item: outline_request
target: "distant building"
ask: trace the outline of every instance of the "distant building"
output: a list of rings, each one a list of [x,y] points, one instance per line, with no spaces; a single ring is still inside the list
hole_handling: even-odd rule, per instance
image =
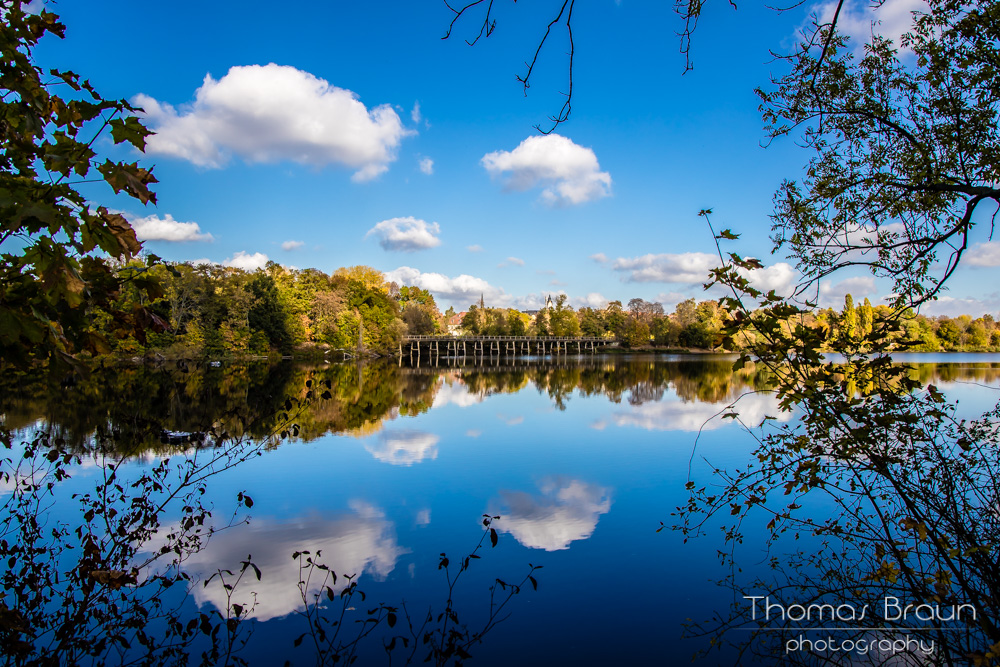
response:
[[[528,315],[533,318],[540,312],[543,310],[554,309],[554,306],[551,297],[551,295],[547,295],[544,306],[540,309],[526,310],[522,310],[521,312]]]
[[[460,333],[462,318],[467,314],[467,310],[462,312],[457,313],[447,319],[446,324],[448,333],[454,335]]]

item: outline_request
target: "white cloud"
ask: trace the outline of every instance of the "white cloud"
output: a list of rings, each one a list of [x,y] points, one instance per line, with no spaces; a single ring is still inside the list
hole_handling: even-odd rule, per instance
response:
[[[1000,294],[995,292],[983,298],[958,298],[947,296],[941,296],[935,301],[926,304],[921,307],[921,313],[928,316],[935,316],[946,315],[950,317],[956,317],[963,314],[971,315],[973,318],[989,313],[996,315],[1000,310]]]
[[[459,381],[453,382],[444,382],[442,379],[433,399],[433,408],[439,408],[449,404],[464,408],[481,403],[485,398],[485,394],[475,394],[470,392],[467,386]]]
[[[698,252],[688,252],[679,254],[648,254],[640,257],[616,259],[612,265],[613,270],[623,274],[622,279],[626,282],[655,282],[700,285],[706,284],[710,279],[709,272],[721,264],[718,255]],[[799,276],[793,266],[782,262],[760,269],[741,272],[748,277],[753,287],[767,292],[773,289],[780,295],[790,295]]]
[[[596,527],[600,516],[610,510],[611,502],[608,489],[575,479],[557,478],[543,479],[539,485],[540,495],[531,495],[525,492],[501,491],[502,504],[506,508],[496,512],[503,517],[493,525],[498,531],[511,534],[525,547],[551,551],[567,549],[571,542],[589,538]]]
[[[850,294],[857,300],[862,300],[866,296],[874,294],[876,289],[874,278],[870,276],[861,276],[846,279],[834,284],[825,283],[820,286],[819,293],[819,306],[838,308],[843,306],[846,295]]]
[[[419,102],[415,102],[410,115],[413,122],[419,124],[423,118],[422,116]]]
[[[379,237],[379,243],[383,249],[390,251],[412,252],[439,246],[441,242],[437,236],[440,232],[440,228],[437,222],[428,223],[423,220],[410,216],[393,218],[381,221],[368,231],[366,237],[374,235]]]
[[[1000,266],[1000,242],[994,241],[987,241],[989,242],[978,243],[971,248],[964,254],[963,259],[964,263],[971,266],[986,267],[995,267]]]
[[[655,282],[701,284],[707,282],[709,271],[719,265],[719,258],[715,255],[698,252],[689,252],[681,254],[650,254],[633,258],[617,258],[611,268],[626,275],[622,278],[627,282]]]
[[[661,400],[649,401],[636,405],[629,405],[627,411],[618,412],[613,415],[613,422],[620,427],[633,427],[647,430],[697,432],[703,430],[714,430],[732,423],[732,419],[721,419],[720,409],[726,405],[725,401],[715,403],[686,401],[673,396]],[[749,426],[756,426],[767,416],[772,416],[783,422],[792,418],[790,413],[781,411],[779,401],[775,395],[770,393],[744,394],[731,410],[738,413],[742,422]]]
[[[368,181],[385,172],[393,161],[402,138],[413,132],[404,128],[398,114],[388,105],[381,105],[368,110],[353,92],[335,86],[305,71],[272,63],[267,65],[234,66],[218,81],[207,75],[195,94],[195,101],[178,109],[144,94],[137,95],[133,102],[144,109],[144,118],[155,134],[147,139],[147,154],[164,154],[188,160],[199,166],[218,168],[226,164],[233,153],[252,163],[268,163],[286,160],[316,166],[335,164],[357,170],[351,180]]]
[[[589,256],[589,258],[599,263],[606,263],[608,260],[607,256],[603,253],[596,253]]]
[[[590,292],[586,296],[576,298],[571,300],[571,305],[577,308],[587,307],[597,309],[602,309],[607,306],[609,300],[599,293],[595,292]]]
[[[912,30],[912,11],[928,11],[928,3],[924,0],[887,0],[879,6],[873,9],[871,4],[865,0],[849,0],[842,6],[838,21],[838,30],[849,36],[859,51],[863,45],[870,43],[873,32],[893,41],[894,45],[898,48],[903,34]],[[820,23],[829,23],[833,19],[838,3],[834,1],[822,3],[814,7],[814,12],[819,18]]]
[[[576,144],[569,139],[557,134],[528,137],[514,151],[498,151],[489,153],[482,158],[481,163],[493,177],[508,174],[505,189],[519,191],[537,187],[544,187],[541,198],[547,205],[574,205],[610,196],[611,178],[608,172],[601,172],[594,150]]]
[[[511,295],[501,288],[492,285],[484,279],[465,274],[453,277],[438,273],[425,273],[413,267],[402,266],[385,274],[387,281],[393,281],[400,285],[415,286],[428,290],[433,294],[440,308],[445,309],[450,305],[457,310],[465,310],[472,304],[478,304],[482,295],[487,307],[512,308],[521,310],[538,309],[545,303],[545,296],[534,293],[518,296]],[[571,303],[603,302],[605,298],[594,292],[580,299],[570,299]],[[560,290],[551,297],[564,292]]]
[[[281,245],[282,250],[289,251],[296,250],[304,246],[305,244],[303,241],[289,240],[288,241],[284,241]]]
[[[661,303],[663,306],[666,312],[670,312],[681,302],[692,297],[681,292],[671,291],[660,293],[654,298],[654,302]]]
[[[525,266],[525,261],[521,259],[516,257],[511,256],[507,257],[505,261],[498,264],[496,268],[503,268],[510,265],[517,266]]]
[[[322,552],[320,560],[339,573],[364,574],[383,580],[393,569],[399,557],[409,551],[398,545],[394,526],[378,508],[360,501],[350,501],[351,514],[346,513],[330,518],[315,515],[302,517],[286,522],[256,516],[250,525],[216,533],[206,548],[191,555],[184,563],[185,572],[204,580],[222,567],[236,570],[249,553],[264,575],[261,581],[252,576],[238,588],[232,601],[254,609],[250,616],[262,621],[287,615],[301,608],[302,602],[298,585],[301,573],[298,562],[290,557],[294,551],[309,550],[313,553]],[[224,612],[228,605],[226,592],[217,578],[206,587],[199,585],[192,588],[198,606],[209,604]],[[318,592],[321,576],[311,582],[310,593]],[[159,533],[165,535],[170,527],[164,527]],[[335,590],[339,593],[342,587],[339,580]]]
[[[172,215],[166,213],[162,219],[155,214],[139,218],[129,220],[139,240],[144,241],[162,241],[177,242],[200,241],[213,241],[212,234],[201,232],[199,224],[195,222],[180,222],[174,219]]]
[[[269,260],[268,255],[258,252],[251,255],[244,251],[237,251],[231,258],[223,261],[222,265],[228,267],[238,268],[248,272],[252,272],[263,268]]]
[[[470,252],[476,252],[474,253],[482,252],[483,250],[482,246],[481,246],[477,244],[472,244],[474,245],[467,246],[466,249]]]
[[[493,286],[483,279],[465,274],[454,277],[449,277],[439,273],[424,273],[415,268],[404,266],[386,273],[386,281],[396,281],[399,285],[414,286],[431,291],[440,306],[444,300],[458,309],[465,309],[472,303],[478,303],[481,294],[490,306],[505,305],[512,299],[502,289]]]
[[[427,175],[432,175],[434,171],[434,161],[428,157],[424,157],[419,160],[419,168],[421,172]]]
[[[741,271],[749,280],[753,287],[767,294],[773,289],[778,296],[790,296],[794,289],[799,277],[797,271],[788,263],[781,262],[764,268],[747,271]]]
[[[437,444],[440,437],[431,433],[416,431],[387,431],[379,434],[374,442],[365,443],[365,449],[374,456],[377,460],[395,465],[410,466],[427,458],[432,459],[437,459]]]

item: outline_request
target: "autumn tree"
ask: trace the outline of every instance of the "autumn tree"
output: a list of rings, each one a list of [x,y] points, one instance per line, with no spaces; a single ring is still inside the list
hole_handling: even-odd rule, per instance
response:
[[[572,308],[568,303],[568,297],[564,294],[560,294],[557,298],[556,302],[548,314],[550,335],[564,337],[575,337],[580,335],[580,325],[575,313]]]
[[[0,357],[6,363],[26,363],[31,357],[68,360],[82,351],[99,352],[107,349],[106,340],[88,327],[88,309],[98,307],[109,314],[113,328],[142,337],[151,327],[164,327],[167,323],[140,304],[127,312],[114,308],[114,297],[128,280],[142,289],[156,290],[156,285],[143,268],[126,262],[142,249],[132,228],[123,216],[93,203],[76,189],[83,181],[102,180],[116,193],[124,192],[144,204],[156,200],[149,187],[155,180],[151,172],[135,164],[102,159],[95,150],[98,138],[107,135],[116,143],[127,143],[142,151],[149,132],[134,114],[137,110],[124,100],[106,100],[89,82],[76,73],[58,69],[42,70],[33,60],[33,48],[46,36],[63,38],[66,28],[46,6],[34,14],[22,0],[0,0],[0,194]],[[106,261],[108,257],[120,260],[116,266]]]
[[[404,286],[399,288],[396,298],[402,308],[401,315],[404,322],[407,326],[407,333],[415,335],[433,334],[439,332],[442,317],[432,294],[428,291],[415,286]]]
[[[840,334],[846,340],[856,339],[859,334],[859,329],[858,314],[853,301],[852,295],[848,293],[845,297],[844,305],[840,320]]]
[[[768,521],[765,537],[771,552],[783,535],[811,536],[821,548],[796,549],[782,561],[796,564],[781,575],[768,573],[773,601],[873,605],[890,594],[913,604],[973,604],[979,613],[936,634],[935,664],[995,664],[1000,624],[993,600],[1000,594],[994,559],[982,554],[996,552],[998,407],[973,420],[959,418],[956,406],[934,385],[923,386],[890,356],[902,345],[909,309],[937,298],[970,245],[976,225],[989,220],[1000,200],[998,113],[1000,109],[1000,4],[990,1],[963,3],[933,0],[912,15],[911,29],[897,45],[876,33],[862,51],[832,25],[815,25],[788,59],[789,71],[759,93],[767,129],[773,139],[794,133],[813,154],[802,181],[787,180],[775,194],[774,250],[792,255],[804,277],[797,294],[813,298],[820,282],[848,267],[862,267],[892,284],[892,309],[873,309],[871,332],[864,332],[857,308],[846,300],[840,337],[804,325],[809,315],[803,305],[755,289],[745,276],[754,267],[733,252],[712,275],[731,291],[724,301],[733,317],[726,334],[753,331],[756,344],[738,361],[768,368],[782,409],[797,411],[794,423],[762,425],[750,465],[710,489],[692,484],[691,512],[683,510],[686,531],[706,516],[733,516],[728,540],[739,543],[749,516],[763,507]],[[780,650],[780,640],[804,629],[775,622],[756,638],[762,648]],[[960,344],[963,331],[954,320],[940,324],[937,337]],[[789,663],[812,664],[815,655],[784,655]],[[835,509],[819,514],[803,509],[821,500]],[[885,622],[886,631],[906,632],[909,624]],[[857,637],[870,628],[853,626],[845,636]],[[719,242],[735,237],[726,229],[714,235]],[[892,659],[917,662],[919,655],[895,655]],[[755,590],[768,584],[759,580],[745,584]],[[836,360],[821,355],[826,350],[838,353]]]

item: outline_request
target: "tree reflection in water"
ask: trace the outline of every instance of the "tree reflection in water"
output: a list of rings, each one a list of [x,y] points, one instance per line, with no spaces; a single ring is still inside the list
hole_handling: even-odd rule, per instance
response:
[[[926,371],[911,373],[874,359],[861,358],[823,371],[829,375],[811,384],[810,406],[795,423],[766,424],[755,431],[760,443],[746,468],[716,471],[708,483],[689,482],[691,501],[678,510],[680,527],[688,537],[723,528],[726,541],[718,556],[729,574],[722,584],[733,591],[733,609],[708,622],[692,625],[693,632],[710,638],[713,646],[733,645],[744,662],[752,655],[768,663],[778,659],[789,664],[991,665],[1000,658],[1000,570],[997,566],[1000,527],[1000,406],[972,422],[956,417],[956,408],[933,383],[921,387]],[[766,542],[767,575],[750,575],[749,564],[761,561],[760,542]]]
[[[285,440],[313,441],[329,433],[374,433],[386,419],[422,414],[443,401],[479,402],[492,395],[515,393],[532,384],[562,410],[575,393],[581,396],[605,395],[611,402],[637,406],[660,401],[668,389],[686,402],[717,402],[730,400],[743,391],[767,387],[767,376],[748,369],[735,374],[726,358],[668,364],[640,360],[603,358],[557,363],[532,361],[494,369],[488,366],[407,368],[388,363],[326,365],[321,367],[298,366],[291,363],[236,365],[221,368],[183,363],[157,368],[128,366],[102,369],[84,377],[41,376],[0,378],[0,411],[4,416],[4,428],[24,435],[37,427],[83,452],[89,437],[99,428],[109,428],[121,456],[176,452],[176,446],[164,441],[163,432],[195,433],[217,423],[235,437],[268,438],[282,432],[280,418],[289,400],[304,402],[294,420],[299,430]],[[382,443],[383,455],[389,457],[396,445]]]
[[[379,604],[369,610],[355,578],[367,569],[384,576],[402,551],[377,507],[356,504],[353,516],[280,527],[290,538],[284,542],[271,531],[265,544],[244,526],[255,501],[242,491],[236,498],[237,511],[226,518],[204,498],[213,478],[260,455],[264,449],[288,439],[308,437],[300,423],[318,429],[360,427],[377,422],[405,402],[398,390],[402,383],[363,385],[371,369],[345,369],[358,385],[333,385],[342,367],[324,375],[305,371],[301,389],[290,380],[304,373],[286,369],[257,374],[242,368],[209,384],[205,375],[181,368],[179,376],[126,369],[106,386],[123,392],[103,394],[84,383],[77,401],[69,390],[62,401],[45,405],[34,427],[3,431],[0,557],[4,563],[0,604],[0,638],[6,665],[33,665],[119,662],[123,664],[245,664],[254,623],[297,611],[305,620],[305,635],[319,665],[356,657],[363,642],[378,630],[385,651],[408,663],[415,660],[444,664],[459,663],[507,613],[507,603],[526,585],[538,586],[532,565],[519,582],[493,581],[487,617],[474,627],[462,620],[453,601],[454,586],[480,555],[485,539],[497,546],[496,517],[484,516],[482,537],[473,552],[452,565],[443,553],[439,563],[448,595],[440,610],[412,618],[408,609]],[[179,430],[208,417],[215,425],[181,439]],[[288,543],[315,542],[312,552],[285,550]],[[277,388],[255,385],[253,378],[288,380]],[[351,541],[315,539],[317,535],[350,533]],[[29,407],[33,403],[22,395],[13,397],[12,404]],[[138,384],[159,397],[159,403],[136,391]],[[176,409],[190,399],[195,417]],[[147,465],[129,466],[130,459],[141,454]],[[357,541],[359,535],[369,536],[371,551]],[[337,563],[340,578],[325,563]],[[197,401],[206,394],[218,400]]]
[[[436,458],[438,444],[433,433],[380,430],[397,415],[416,415],[447,403],[465,405],[532,387],[561,409],[578,397],[602,396],[628,410],[611,415],[624,426],[694,430],[695,423],[745,392],[769,389],[770,378],[755,368],[733,373],[729,359],[664,364],[641,359],[595,358],[557,364],[526,362],[515,367],[407,368],[389,364],[345,365],[309,368],[289,364],[203,368],[183,364],[160,369],[130,367],[99,370],[86,377],[7,377],[0,398],[4,418],[0,555],[4,564],[0,633],[7,664],[74,663],[90,659],[140,664],[238,663],[247,655],[255,622],[299,610],[306,630],[299,649],[330,658],[357,654],[359,640],[390,649],[396,661],[430,659],[439,664],[461,660],[507,612],[510,595],[533,582],[533,568],[513,586],[498,580],[490,593],[493,611],[466,628],[451,597],[457,579],[481,554],[439,564],[447,599],[429,616],[401,605],[362,604],[356,574],[387,572],[401,551],[392,528],[374,505],[354,505],[351,514],[305,517],[300,528],[283,528],[289,539],[262,545],[240,524],[253,509],[253,499],[243,494],[234,499],[240,511],[203,504],[214,477],[288,441],[313,441],[328,433],[372,434],[365,446],[380,461],[405,467]],[[751,595],[763,590],[784,601],[853,599],[862,588],[870,598],[918,589],[944,604],[971,589],[985,618],[995,618],[992,544],[997,530],[994,422],[961,424],[928,391],[904,402],[905,392],[868,411],[889,421],[851,425],[878,430],[885,451],[851,450],[849,438],[804,445],[776,424],[774,447],[791,478],[804,484],[820,479],[852,506],[890,491],[883,487],[835,486],[831,473],[838,465],[861,482],[867,474],[914,491],[914,501],[864,525],[823,524],[807,550],[775,566],[776,580],[733,588]],[[608,489],[565,477],[539,481],[539,495],[502,491],[484,530],[482,540],[507,532],[529,547],[558,550],[590,535],[612,503]],[[757,502],[746,492],[748,478],[733,479],[733,485],[691,512]],[[298,539],[339,533],[366,534],[371,549],[356,553],[334,540],[317,539],[306,554]],[[968,627],[966,644],[955,644],[961,633],[949,633],[951,656],[983,646],[980,636],[992,637],[992,626]],[[943,366],[922,382],[947,373],[995,383],[1000,371],[992,366],[960,371]],[[775,529],[812,535],[819,528],[793,512],[775,523]],[[966,487],[939,473],[965,460]],[[843,418],[850,420],[853,396],[831,397]],[[950,552],[957,548],[962,566],[943,579]],[[859,539],[882,527],[881,546]],[[949,442],[921,438],[920,433],[947,433]],[[977,492],[953,506],[958,488]],[[804,591],[823,591],[826,597],[809,598]],[[831,431],[817,422],[814,434]],[[146,464],[128,467],[138,456]]]

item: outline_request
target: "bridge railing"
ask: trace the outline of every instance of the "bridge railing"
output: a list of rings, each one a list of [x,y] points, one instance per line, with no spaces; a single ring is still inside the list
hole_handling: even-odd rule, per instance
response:
[[[479,341],[520,342],[563,342],[614,343],[613,339],[598,337],[570,337],[548,336],[463,336],[437,335],[406,335],[402,337],[402,342],[412,342]]]

